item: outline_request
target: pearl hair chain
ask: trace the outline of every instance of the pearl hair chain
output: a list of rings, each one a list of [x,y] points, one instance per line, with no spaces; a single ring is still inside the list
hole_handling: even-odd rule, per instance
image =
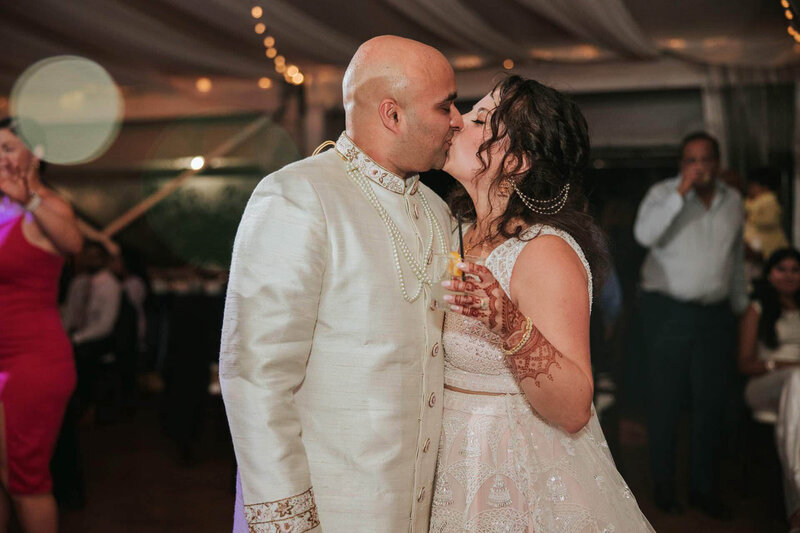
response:
[[[429,238],[425,248],[425,263],[421,264],[416,259],[403,238],[400,231],[386,210],[380,203],[370,185],[369,181],[352,162],[347,162],[347,175],[362,192],[370,203],[376,210],[385,225],[390,237],[396,272],[404,300],[409,303],[415,302],[421,295],[425,286],[431,286],[433,282],[431,278],[427,273],[427,266],[432,257],[434,240],[434,234],[439,242],[441,253],[446,254],[448,250],[443,232],[423,193],[419,190],[420,199],[428,224]],[[401,253],[419,282],[419,286],[412,297],[408,294],[400,260]]]
[[[545,200],[540,200],[528,197],[521,192],[515,183],[512,182],[513,189],[526,207],[535,213],[542,215],[552,215],[560,212],[566,203],[568,198],[570,187],[568,182],[555,197]]]

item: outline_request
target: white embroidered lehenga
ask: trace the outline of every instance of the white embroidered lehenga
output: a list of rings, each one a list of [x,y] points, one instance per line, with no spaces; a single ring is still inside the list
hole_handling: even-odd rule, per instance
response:
[[[445,360],[445,383],[464,390],[505,393],[497,396],[467,394],[444,389],[443,429],[439,450],[430,529],[432,533],[469,532],[530,532],[563,533],[653,531],[624,480],[617,471],[593,408],[590,422],[578,433],[571,435],[544,420],[532,409],[506,365],[500,346],[500,339],[476,320],[447,312],[443,333]],[[514,263],[528,239],[545,234],[558,235],[573,247],[589,273],[590,302],[592,290],[589,266],[580,248],[570,235],[548,226],[532,226],[518,239],[510,239],[496,248],[486,260],[486,264],[507,294]]]

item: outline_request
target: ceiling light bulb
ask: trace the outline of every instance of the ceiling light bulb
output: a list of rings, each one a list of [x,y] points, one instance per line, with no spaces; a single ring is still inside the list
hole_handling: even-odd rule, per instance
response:
[[[204,157],[200,156],[196,156],[191,159],[190,164],[190,168],[193,170],[198,170],[202,169],[205,165],[205,161]]]
[[[206,77],[201,77],[196,80],[196,89],[200,92],[206,93],[210,91],[212,87],[212,83],[210,79]]]

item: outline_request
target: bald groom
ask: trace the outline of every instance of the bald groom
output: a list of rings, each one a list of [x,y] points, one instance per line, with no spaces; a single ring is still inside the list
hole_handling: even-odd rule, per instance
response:
[[[419,181],[419,172],[443,166],[453,133],[464,125],[455,107],[456,88],[453,70],[440,52],[419,42],[383,35],[365,42],[354,55],[342,81],[347,126],[333,149],[297,162],[264,178],[253,193],[242,218],[234,246],[225,310],[220,361],[220,379],[241,478],[239,524],[241,531],[414,532],[427,532],[441,419],[443,367],[440,345],[443,313],[428,309],[431,254],[450,250],[451,219],[443,201]]]

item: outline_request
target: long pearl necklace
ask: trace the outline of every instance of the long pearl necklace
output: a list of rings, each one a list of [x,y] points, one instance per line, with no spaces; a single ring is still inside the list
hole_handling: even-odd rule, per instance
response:
[[[402,295],[405,301],[409,303],[415,302],[421,295],[425,286],[432,286],[432,278],[427,273],[427,266],[432,256],[434,240],[434,233],[439,242],[441,253],[446,254],[448,250],[443,232],[422,191],[418,192],[420,199],[428,224],[429,238],[425,248],[425,263],[421,264],[413,254],[404,240],[400,231],[386,210],[380,203],[368,180],[353,163],[348,161],[346,166],[348,176],[362,192],[370,203],[376,210],[384,224],[389,235],[392,248],[395,267]],[[400,260],[401,253],[420,284],[412,297],[408,294]]]

